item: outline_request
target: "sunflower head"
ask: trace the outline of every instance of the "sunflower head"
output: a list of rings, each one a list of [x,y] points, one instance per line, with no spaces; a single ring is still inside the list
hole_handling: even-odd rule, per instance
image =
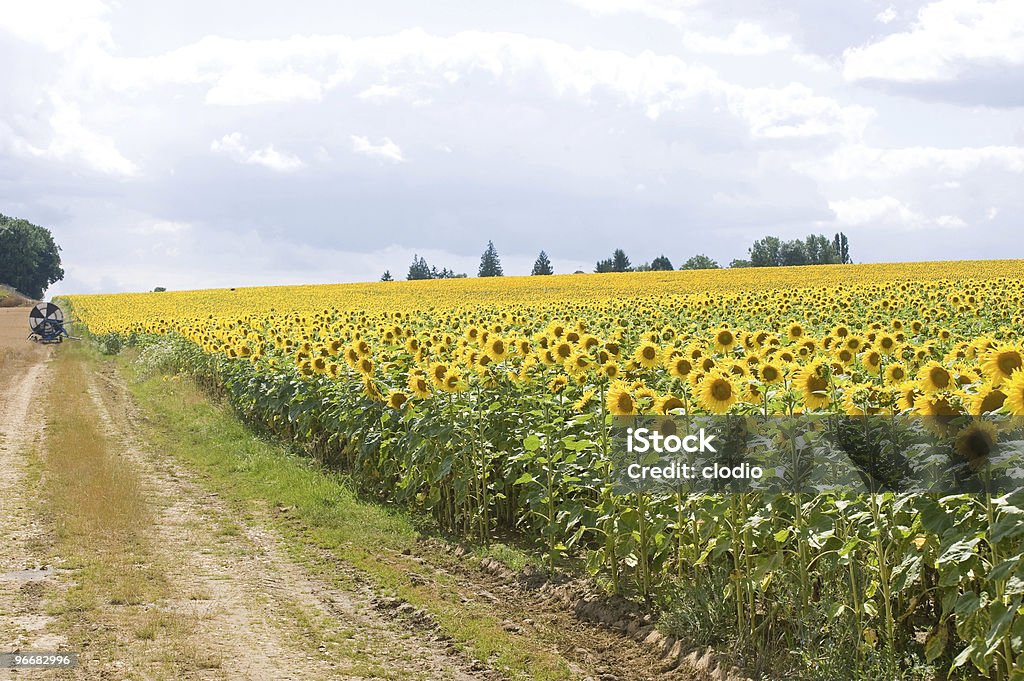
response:
[[[641,366],[648,369],[653,368],[658,365],[661,352],[657,345],[649,341],[644,341],[637,349],[634,356],[635,361]]]
[[[397,390],[390,391],[387,399],[387,403],[390,408],[398,410],[402,408],[408,401],[408,397],[404,392]]]
[[[892,385],[899,384],[907,380],[908,374],[905,366],[901,363],[895,362],[887,366],[885,370],[885,379],[886,383]]]
[[[1004,345],[995,348],[989,352],[982,363],[982,369],[991,382],[997,387],[1004,381],[1010,378],[1014,372],[1024,369],[1024,354],[1019,347]]]
[[[714,343],[715,349],[721,352],[729,352],[736,344],[737,340],[733,330],[726,328],[718,330],[714,338]]]
[[[659,414],[665,415],[670,413],[671,411],[684,408],[685,406],[681,399],[671,394],[657,397],[654,402],[654,411]]]
[[[1019,370],[1014,372],[1008,381],[1002,386],[1006,394],[1005,406],[1011,415],[1016,416],[1024,416],[1024,370]]]
[[[926,392],[937,392],[950,388],[953,382],[952,376],[948,370],[939,363],[933,360],[929,362],[920,369],[918,376],[919,382],[922,388]]]
[[[772,385],[779,382],[783,379],[783,372],[780,366],[771,362],[766,362],[758,367],[758,371],[761,381],[767,385]]]
[[[957,452],[973,471],[977,471],[986,464],[998,441],[997,429],[993,424],[978,420],[972,420],[969,424],[962,428],[957,434],[954,441],[954,445]]]
[[[829,390],[829,368],[820,361],[814,361],[802,367],[797,373],[795,379],[795,385],[801,395],[805,405],[808,409],[815,409],[827,406],[831,401]]]
[[[606,405],[610,414],[617,416],[622,416],[635,415],[637,412],[635,399],[626,385],[618,381],[609,388],[606,398]]]
[[[729,374],[721,371],[717,371],[709,374],[700,382],[698,400],[701,406],[710,412],[717,414],[726,413],[732,405],[738,401],[738,392]]]

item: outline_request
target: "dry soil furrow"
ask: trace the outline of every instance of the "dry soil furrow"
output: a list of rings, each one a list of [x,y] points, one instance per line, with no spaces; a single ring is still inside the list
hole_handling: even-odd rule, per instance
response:
[[[118,374],[109,366],[96,373],[90,392],[109,436],[119,443],[126,461],[138,470],[150,497],[158,506],[158,521],[153,529],[156,545],[180,558],[170,578],[183,598],[165,607],[200,615],[201,637],[218,650],[229,678],[346,678],[346,654],[362,661],[360,675],[376,676],[372,669],[385,670],[397,678],[456,679],[461,681],[482,678],[463,657],[449,652],[442,642],[430,640],[375,611],[370,604],[371,595],[340,590],[310,577],[304,568],[289,558],[272,530],[257,522],[239,518],[215,495],[205,493],[186,470],[149,447],[140,439],[136,425],[139,415]],[[315,629],[341,637],[343,645],[337,648],[322,645],[294,621],[305,619],[319,623]]]
[[[28,470],[32,451],[39,445],[45,429],[46,413],[40,397],[47,393],[49,350],[32,346],[23,338],[10,334],[0,334],[0,351],[5,353],[0,383],[0,652],[58,650],[65,642],[64,638],[49,631],[51,619],[42,608],[44,590],[57,584],[59,577],[53,566],[44,564],[44,550],[48,543],[43,525],[32,512],[31,503],[37,481]],[[1,324],[22,310],[2,310]],[[0,670],[0,678],[6,678],[14,672]]]

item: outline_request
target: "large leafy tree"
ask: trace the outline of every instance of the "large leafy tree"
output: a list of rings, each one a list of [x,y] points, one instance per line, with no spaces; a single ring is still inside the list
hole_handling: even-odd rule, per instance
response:
[[[478,277],[490,277],[503,276],[503,272],[498,254],[493,242],[489,241],[487,247],[482,255],[478,273]]]
[[[663,254],[653,259],[649,267],[653,271],[670,271],[674,269],[673,265],[668,257]]]
[[[22,219],[13,218],[0,214],[0,282],[13,287],[31,298],[40,299],[48,287],[63,278],[64,272],[61,266],[60,247],[55,243],[49,230]]]
[[[719,269],[718,263],[714,260],[707,256],[702,254],[698,254],[688,259],[680,268],[680,270],[692,270],[715,269]]]
[[[752,246],[749,250],[750,262],[752,267],[773,267],[781,265],[781,242],[777,237],[769,236],[754,242]]]

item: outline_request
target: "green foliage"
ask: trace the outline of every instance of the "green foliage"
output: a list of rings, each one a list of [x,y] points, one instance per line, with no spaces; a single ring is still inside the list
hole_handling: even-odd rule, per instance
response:
[[[749,250],[750,266],[759,267],[792,266],[850,263],[848,243],[844,234],[840,233],[831,240],[823,235],[810,235],[802,240],[783,241],[773,236],[768,236],[754,242]]]
[[[633,271],[630,261],[622,249],[615,249],[611,258],[599,261],[596,265],[595,272],[601,273],[604,272],[626,272]]]
[[[498,254],[493,242],[489,241],[487,247],[481,257],[478,273],[478,277],[498,277],[503,276],[503,272]]]
[[[94,340],[102,353],[105,355],[116,355],[120,353],[125,344],[123,338],[118,334],[110,333],[94,337]]]
[[[672,271],[674,268],[669,258],[662,254],[651,261],[650,268],[653,271]]]
[[[413,262],[411,264],[407,276],[407,280],[424,280],[433,278],[431,269],[423,257],[414,254]]]
[[[457,274],[453,271],[445,268],[439,271],[436,267],[432,267],[428,265],[424,258],[414,254],[414,258],[407,275],[407,280],[421,280],[438,279],[465,278],[467,274]],[[384,274],[391,276],[389,271]],[[386,281],[382,276],[382,281]]]
[[[534,264],[530,275],[550,275],[554,274],[554,271],[550,261],[546,253],[542,250]]]
[[[41,299],[45,291],[49,286],[63,278],[64,272],[61,266],[60,248],[54,241],[50,231],[24,220],[8,217],[0,214],[0,282],[14,287],[33,299]]]
[[[700,254],[692,257],[685,262],[680,268],[680,270],[696,270],[719,269],[718,263],[706,255]]]
[[[382,276],[381,275],[380,281],[385,282],[389,282],[393,281],[393,278],[390,272],[390,270],[386,270]]]

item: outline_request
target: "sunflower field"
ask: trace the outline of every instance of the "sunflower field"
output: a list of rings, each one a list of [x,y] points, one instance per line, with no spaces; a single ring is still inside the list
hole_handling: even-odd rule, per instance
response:
[[[550,567],[585,567],[611,592],[646,600],[663,612],[662,626],[697,643],[732,650],[746,669],[813,678],[896,678],[946,676],[1024,679],[1024,494],[677,494],[616,489],[608,428],[614,416],[637,414],[743,414],[757,416],[810,414],[954,416],[992,414],[1024,417],[1024,261],[985,261],[525,277],[82,296],[69,297],[76,316],[96,338],[126,341],[223,391],[251,424],[300,443],[324,461],[347,471],[364,494],[399,502],[430,516],[444,532],[483,543],[512,537],[533,547]]]

